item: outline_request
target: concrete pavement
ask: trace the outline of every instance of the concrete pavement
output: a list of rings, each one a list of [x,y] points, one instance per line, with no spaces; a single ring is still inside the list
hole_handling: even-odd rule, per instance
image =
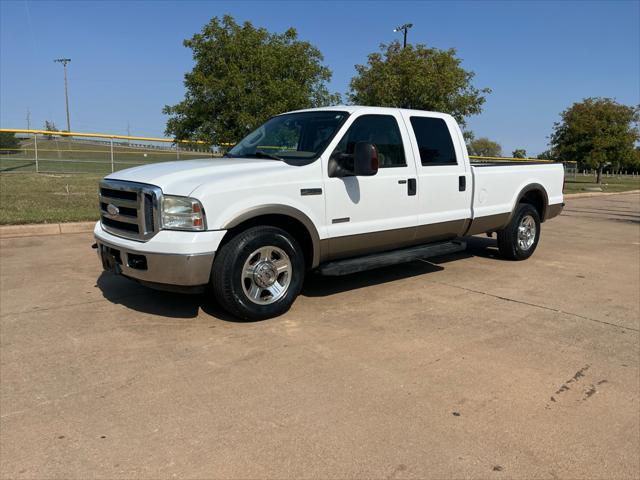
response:
[[[496,258],[494,239],[472,238],[469,253],[428,262],[418,262],[340,278],[311,277],[291,311],[280,318],[256,323],[236,323],[203,298],[156,292],[121,278],[101,273],[89,233],[0,239],[0,477],[5,478],[371,478],[638,478],[640,474],[640,335],[640,198],[638,194],[571,199],[562,216],[544,224],[539,250],[526,262],[507,262]]]

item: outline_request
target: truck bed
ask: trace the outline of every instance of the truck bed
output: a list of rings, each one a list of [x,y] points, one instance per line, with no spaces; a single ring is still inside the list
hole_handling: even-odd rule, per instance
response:
[[[562,194],[564,175],[564,166],[560,163],[514,162],[495,162],[493,163],[472,163],[471,168],[474,188],[473,192],[472,209],[474,218],[510,214],[514,207],[519,193],[526,187],[538,184],[546,193],[548,205],[560,204],[563,200]]]

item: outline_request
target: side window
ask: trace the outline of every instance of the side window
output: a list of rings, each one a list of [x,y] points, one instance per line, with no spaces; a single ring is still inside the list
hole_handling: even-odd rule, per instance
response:
[[[444,120],[440,118],[420,117],[410,117],[410,121],[418,144],[421,162],[423,166],[457,164],[456,154],[449,130]]]
[[[355,120],[336,147],[331,156],[341,161],[343,165],[353,164],[353,155],[356,143],[361,142],[371,143],[377,148],[380,168],[402,167],[406,165],[403,142],[397,122],[393,116],[385,115],[363,115]]]

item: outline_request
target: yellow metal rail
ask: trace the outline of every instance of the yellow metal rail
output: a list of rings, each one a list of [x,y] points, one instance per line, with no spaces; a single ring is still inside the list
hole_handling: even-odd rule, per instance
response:
[[[89,133],[85,132],[71,132],[23,129],[8,129],[0,128],[0,132],[13,133],[27,133],[54,136],[83,137],[89,137],[113,139],[133,140],[172,143],[203,144],[207,143],[203,141],[178,140],[163,138],[130,136],[110,134]]]
[[[132,147],[118,145],[117,149],[125,148],[129,148],[132,150],[138,149],[138,151],[127,151],[119,150],[115,153],[119,155],[140,155],[144,154],[163,155],[171,155],[175,156],[176,152],[172,150],[170,151],[157,150],[152,148],[139,147],[131,146]],[[103,153],[110,154],[109,144],[107,148],[102,150],[70,149],[49,149],[37,148],[38,153],[47,152],[51,152],[58,153],[62,152],[83,153]],[[35,152],[36,148],[6,148],[2,147],[0,150],[4,151],[27,152]],[[204,152],[195,150],[187,150],[185,151],[181,151],[181,154],[200,154]]]

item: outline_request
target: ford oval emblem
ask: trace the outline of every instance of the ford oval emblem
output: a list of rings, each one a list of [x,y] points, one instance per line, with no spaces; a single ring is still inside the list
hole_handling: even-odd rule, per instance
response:
[[[116,205],[112,204],[108,204],[107,207],[107,211],[109,214],[114,216],[119,214],[119,209]]]

